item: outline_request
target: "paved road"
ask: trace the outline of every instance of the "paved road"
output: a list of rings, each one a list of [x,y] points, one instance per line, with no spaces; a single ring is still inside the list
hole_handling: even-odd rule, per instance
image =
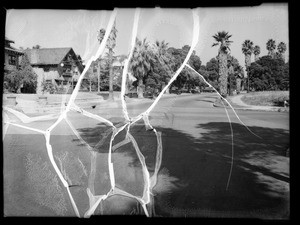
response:
[[[289,214],[289,159],[286,155],[286,151],[289,147],[289,113],[239,110],[235,111],[248,128],[241,124],[232,110],[228,110],[231,125],[228,121],[225,109],[213,107],[213,103],[218,95],[212,94],[201,94],[199,95],[172,95],[162,98],[150,114],[150,122],[157,130],[162,132],[163,155],[161,168],[158,178],[158,183],[154,190],[155,198],[155,212],[157,216],[241,217],[265,218],[269,219],[288,218]],[[7,136],[4,142],[4,157],[8,162],[4,164],[5,180],[4,185],[11,187],[14,182],[18,182],[16,168],[29,172],[47,159],[47,154],[36,159],[35,155],[28,155],[37,143],[43,149],[44,139],[30,136],[30,144],[25,143],[29,136],[21,129],[8,129]],[[85,140],[91,143],[96,143],[99,139],[99,131],[95,130],[95,120],[87,118],[79,114],[69,113],[69,119]],[[39,200],[45,209],[39,212],[36,208],[27,202],[34,197],[34,193],[30,193],[25,202],[32,207],[25,211],[18,198],[4,199],[8,206],[5,213],[13,215],[14,210],[31,215],[48,215],[47,207],[53,208],[50,203]],[[120,104],[116,103],[108,106],[99,106],[87,110],[104,117],[116,123],[122,123],[121,110]],[[63,124],[53,132],[52,144],[56,148],[67,148],[66,138],[59,138],[59,135],[67,135],[66,125]],[[137,115],[145,110],[152,104],[154,100],[147,100],[142,104],[136,102],[128,105],[129,115]],[[140,144],[140,149],[156,149],[152,141],[147,141],[143,132],[136,132],[132,129],[133,135]],[[65,211],[69,204],[66,199],[65,205],[57,206],[54,215],[72,215],[72,210]],[[127,177],[124,170],[132,174],[136,167],[131,165],[130,170],[120,169],[121,177]],[[21,192],[17,189],[13,192],[6,188],[8,197]],[[27,170],[20,166],[24,157],[27,157]],[[66,193],[52,192],[59,198]],[[44,129],[54,121],[42,123]],[[38,190],[42,189],[41,184],[36,183],[34,187]],[[88,163],[88,159],[78,157],[84,163]],[[55,179],[54,172],[48,174],[51,179]],[[5,146],[14,146],[14,149],[5,148]],[[19,201],[17,210],[13,206]],[[25,135],[16,137],[16,133]],[[126,156],[125,161],[131,162]],[[29,164],[30,160],[37,163]],[[35,179],[33,174],[30,179]],[[27,182],[22,180],[22,185]],[[87,205],[82,205],[85,210]],[[26,186],[20,186],[25,190]],[[132,182],[131,188],[135,186]],[[75,140],[70,137],[70,141]]]

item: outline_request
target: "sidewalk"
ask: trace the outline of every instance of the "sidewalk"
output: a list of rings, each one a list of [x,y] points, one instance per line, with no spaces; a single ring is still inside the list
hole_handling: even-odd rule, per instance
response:
[[[42,95],[47,97],[47,102],[39,100],[38,95],[32,94],[8,94],[3,96],[3,106],[8,106],[20,111],[26,114],[30,114],[59,113],[63,107],[65,107],[69,100],[71,95],[65,95],[51,94]],[[93,93],[83,93],[81,91],[75,99],[75,104],[84,109],[93,107],[102,108],[122,108],[122,104],[121,100],[119,96],[115,96],[114,101],[105,100],[101,95],[97,95]],[[143,103],[150,103],[154,102],[154,99],[145,98],[141,99],[135,98],[130,98],[126,97],[125,99],[126,105],[137,105]],[[8,96],[15,96],[17,104],[16,106],[9,106],[9,101],[5,98]],[[177,97],[172,94],[166,94],[161,97],[164,98]]]
[[[272,106],[259,106],[249,105],[243,102],[241,98],[246,94],[240,94],[238,95],[232,96],[228,96],[227,100],[232,106],[235,110],[246,110],[265,111],[270,111],[285,112],[289,112],[289,108]],[[224,107],[222,104],[217,101],[212,105],[215,107]],[[230,106],[226,106],[226,108],[230,108]]]

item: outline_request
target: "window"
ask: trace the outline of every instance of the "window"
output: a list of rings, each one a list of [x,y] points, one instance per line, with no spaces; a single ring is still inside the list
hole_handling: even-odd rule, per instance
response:
[[[9,55],[9,64],[12,65],[16,65],[16,56],[12,55]]]

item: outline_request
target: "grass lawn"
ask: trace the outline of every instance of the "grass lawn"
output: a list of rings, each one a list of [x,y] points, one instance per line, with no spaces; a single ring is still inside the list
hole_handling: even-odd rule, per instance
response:
[[[245,94],[241,99],[241,100],[247,104],[251,105],[264,106],[284,106],[284,101],[287,100],[289,101],[289,91],[266,91],[264,92],[253,92]]]

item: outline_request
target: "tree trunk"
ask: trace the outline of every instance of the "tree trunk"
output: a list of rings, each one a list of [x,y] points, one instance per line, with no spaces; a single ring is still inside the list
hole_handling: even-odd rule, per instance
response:
[[[220,89],[220,93],[225,99],[227,96],[227,83],[228,77],[227,60],[227,54],[224,52],[220,51],[218,58],[219,58],[219,75]]]
[[[259,55],[255,55],[255,62],[259,60]]]
[[[138,98],[143,98],[143,80],[141,77],[138,82],[137,92],[138,94]]]
[[[238,78],[236,80],[237,94],[239,94],[241,90],[241,80],[242,79]]]

